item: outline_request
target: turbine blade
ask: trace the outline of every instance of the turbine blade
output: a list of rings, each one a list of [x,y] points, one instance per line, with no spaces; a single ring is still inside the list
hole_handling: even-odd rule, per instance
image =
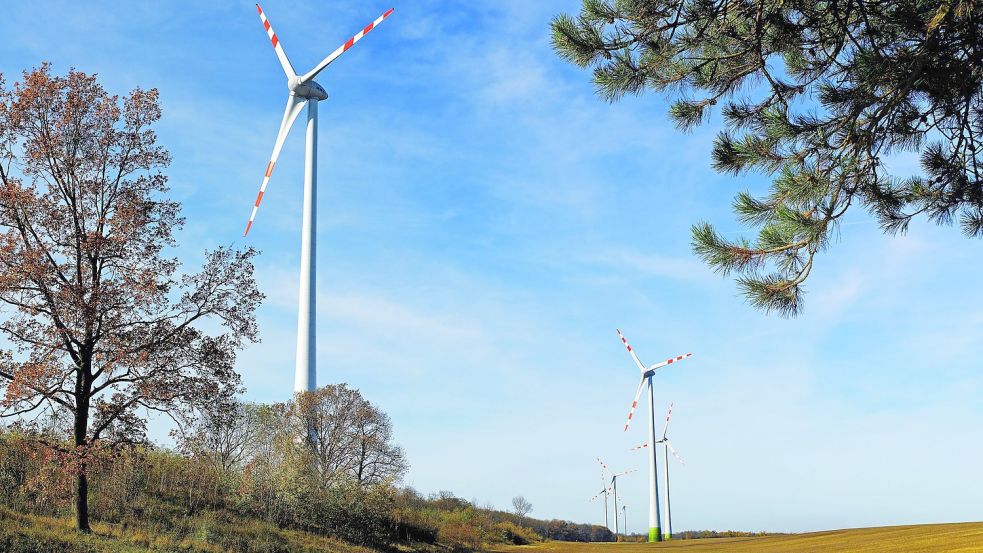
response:
[[[608,471],[608,468],[605,462],[599,458],[596,458],[601,467],[602,479],[603,480],[605,471]]]
[[[636,409],[641,392],[646,379],[643,376],[640,381],[633,400],[624,429],[624,431],[627,431],[633,416],[634,410]]]
[[[595,496],[591,497],[589,501],[593,502],[594,501],[605,494],[606,493],[610,493],[611,489],[609,488],[605,488],[598,492]]]
[[[269,21],[259,4],[256,4],[259,16],[269,37],[278,59],[288,79],[292,79],[296,76],[295,72],[287,57],[279,40],[271,26]]]
[[[663,440],[666,440],[667,431],[671,415],[672,409],[673,404],[671,403],[669,407],[663,432],[662,437]]]
[[[681,457],[674,448],[668,440],[666,440],[666,444],[668,448],[676,459],[683,465],[685,465],[685,463]]]
[[[648,447],[648,443],[643,443],[631,449],[630,451],[634,451],[647,448]]]
[[[643,373],[646,371],[645,367],[639,359],[633,349],[627,341],[623,334],[621,333],[620,329],[616,329],[619,336],[621,340],[627,349],[632,358],[638,367]]]
[[[297,97],[291,93],[288,99],[271,157],[266,169],[259,192],[257,197],[243,236],[247,236],[250,229],[253,223],[274,167],[288,133],[292,125],[305,103],[303,99]]]
[[[688,354],[681,355],[653,365],[647,368],[648,371],[654,370],[662,367],[682,360],[691,356],[692,356],[692,353],[686,353]]]
[[[320,72],[346,51],[351,48],[354,44],[371,31],[395,11],[392,7],[383,14],[360,31],[330,54],[313,69],[309,72],[302,76],[301,81],[306,82],[314,78]]]

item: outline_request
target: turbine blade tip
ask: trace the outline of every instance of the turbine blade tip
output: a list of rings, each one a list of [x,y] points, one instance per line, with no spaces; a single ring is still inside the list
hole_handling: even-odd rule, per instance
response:
[[[389,8],[383,15],[383,17],[387,17],[390,15],[394,12],[394,8]]]

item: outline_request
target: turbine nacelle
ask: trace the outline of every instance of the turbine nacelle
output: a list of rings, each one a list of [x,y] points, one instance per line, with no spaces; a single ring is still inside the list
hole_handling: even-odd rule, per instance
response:
[[[306,99],[313,99],[319,101],[327,100],[328,95],[324,88],[316,82],[312,80],[304,82],[301,77],[296,77],[288,80],[288,88],[292,94],[298,97]]]

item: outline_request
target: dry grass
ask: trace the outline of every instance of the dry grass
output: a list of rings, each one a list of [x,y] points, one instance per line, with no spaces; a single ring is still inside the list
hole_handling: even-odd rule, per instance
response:
[[[130,527],[93,522],[93,534],[81,535],[74,528],[73,521],[67,518],[27,515],[0,508],[0,551],[79,553],[138,553],[150,551],[167,552],[222,553],[229,551],[248,552],[290,552],[379,553],[373,549],[349,544],[335,538],[279,528],[260,521],[242,519],[230,522],[220,522],[204,517],[189,521],[190,533],[177,534],[152,528]]]
[[[983,552],[983,523],[959,523],[838,530],[812,533],[743,538],[729,538],[686,540],[676,540],[660,544],[618,543],[592,543],[550,542],[527,546],[500,547],[492,550],[499,553],[653,553],[657,551],[748,553],[831,553],[845,552],[888,553],[941,552],[952,553]]]

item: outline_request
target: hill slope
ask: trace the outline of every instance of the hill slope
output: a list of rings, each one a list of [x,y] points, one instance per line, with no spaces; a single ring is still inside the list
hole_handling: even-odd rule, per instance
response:
[[[855,552],[874,553],[923,552],[983,552],[983,523],[939,524],[837,530],[811,533],[745,538],[731,538],[684,540],[676,540],[660,544],[618,543],[591,543],[551,542],[528,546],[500,547],[492,550],[501,553],[636,553],[660,551],[692,551],[734,553],[818,553]]]
[[[74,522],[68,518],[25,515],[0,507],[0,553],[140,553],[144,552],[221,553],[232,551],[247,553],[281,553],[330,551],[334,553],[379,553],[374,549],[350,544],[338,539],[303,532],[281,529],[261,521],[237,518],[229,519],[210,514],[188,519],[182,528],[165,528],[151,524],[141,527],[106,524],[95,521],[91,535],[80,535],[74,528]]]

